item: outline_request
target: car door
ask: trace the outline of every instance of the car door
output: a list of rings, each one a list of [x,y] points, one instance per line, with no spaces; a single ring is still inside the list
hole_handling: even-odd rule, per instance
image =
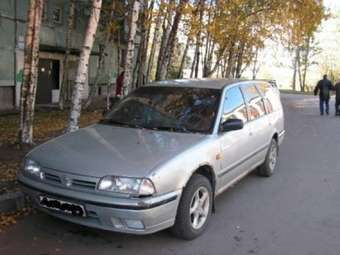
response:
[[[247,106],[249,119],[248,126],[250,133],[250,137],[248,145],[252,152],[251,152],[249,160],[251,165],[255,166],[262,162],[265,157],[269,144],[271,136],[271,129],[268,117],[266,113],[266,109],[263,98],[256,87],[254,83],[250,83],[241,85],[241,89],[245,99]]]
[[[221,163],[221,169],[218,175],[221,185],[221,189],[226,186],[247,170],[248,166],[245,165],[246,159],[251,152],[247,144],[250,136],[250,131],[247,124],[248,120],[247,109],[244,99],[239,86],[235,86],[227,89],[224,99],[222,115],[220,123],[221,124],[230,119],[239,119],[243,121],[244,125],[243,129],[239,130],[224,132],[219,132],[219,141],[221,149],[222,157],[220,161]]]

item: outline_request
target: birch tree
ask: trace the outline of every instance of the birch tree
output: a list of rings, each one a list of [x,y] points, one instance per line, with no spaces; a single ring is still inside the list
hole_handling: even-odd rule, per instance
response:
[[[173,20],[173,7],[175,6],[176,2],[175,0],[169,0],[166,5],[163,22],[162,26],[163,32],[161,39],[161,43],[159,49],[157,62],[156,75],[155,79],[157,80],[161,80],[162,79],[161,75],[162,71],[162,67],[164,69],[165,54],[166,54],[167,49],[167,45],[169,38],[172,26]]]
[[[140,0],[134,0],[132,4],[132,9],[129,20],[129,24],[128,41],[127,50],[125,60],[124,69],[123,90],[123,95],[127,95],[131,89],[133,85],[133,67],[135,48],[135,37],[137,29],[137,23],[139,15],[140,7]]]
[[[144,1],[144,9],[141,16],[141,19],[139,23],[141,23],[141,30],[140,37],[141,35],[141,40],[139,48],[137,61],[136,66],[137,70],[136,71],[136,80],[135,84],[137,89],[138,88],[146,83],[147,69],[147,63],[146,65],[147,60],[149,41],[150,37],[150,33],[153,15],[153,10],[155,2],[155,0],[151,0],[149,6],[147,5],[149,1],[145,0]]]
[[[76,4],[75,0],[70,0],[69,3],[69,10],[68,21],[66,37],[65,42],[65,49],[66,47],[63,63],[63,69],[64,69],[61,86],[60,89],[59,102],[59,106],[60,110],[63,110],[65,101],[66,87],[68,83],[69,73],[69,60],[71,44],[71,38],[74,25],[75,4]]]
[[[39,37],[41,25],[41,21],[44,1],[42,0],[30,0],[27,18],[27,24],[25,40],[24,57],[24,73],[23,82],[21,87],[20,110],[20,119],[19,140],[21,144],[33,144],[33,126],[35,103],[37,84],[38,69],[39,55]]]
[[[167,75],[167,71],[169,63],[170,63],[174,48],[178,30],[179,26],[182,16],[185,5],[187,4],[189,0],[180,0],[180,1],[176,9],[176,11],[174,19],[169,36],[167,43],[165,48],[166,50],[164,54],[164,58],[162,60],[158,69],[158,74],[156,78],[158,80],[163,80],[165,79]]]
[[[101,10],[102,0],[91,0],[91,12],[85,36],[83,45],[81,50],[79,62],[74,85],[73,89],[72,102],[71,107],[68,127],[68,131],[71,132],[75,131],[79,129],[79,119],[81,112],[81,97],[88,74],[88,66],[90,55],[94,42]]]
[[[162,22],[162,17],[164,6],[164,0],[160,0],[159,12],[158,13],[156,18],[153,36],[153,40],[152,40],[149,58],[147,68],[146,82],[150,82],[151,78],[151,74],[154,64],[156,49],[158,42],[159,44],[160,31],[161,33],[160,29]]]
[[[107,17],[102,11],[101,18],[102,19],[106,19],[102,22],[103,24],[103,41],[104,42],[99,45],[99,51],[98,66],[95,77],[94,82],[90,88],[90,90],[89,95],[84,107],[86,109],[90,106],[92,102],[96,95],[99,80],[100,76],[103,71],[103,68],[105,64],[105,55],[108,47],[113,39],[113,34],[117,31],[115,31],[117,26],[114,22],[114,14],[115,10],[116,0],[112,0],[110,7],[109,15]],[[109,87],[109,84],[107,84],[107,87]],[[106,91],[109,92],[109,89]]]

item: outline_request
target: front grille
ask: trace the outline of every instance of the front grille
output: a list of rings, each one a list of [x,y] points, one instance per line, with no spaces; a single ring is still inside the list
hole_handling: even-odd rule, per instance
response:
[[[85,177],[83,178],[87,178],[85,180],[81,179],[79,179],[83,177],[65,174],[59,174],[56,172],[50,173],[52,172],[45,172],[44,170],[43,174],[43,178],[41,180],[52,184],[58,184],[58,186],[61,186],[66,187],[72,189],[72,188],[77,189],[95,190],[96,189],[97,181],[92,178],[88,177],[90,178]]]
[[[96,182],[88,181],[73,179],[72,182],[72,186],[74,187],[88,189],[94,190],[96,187]]]
[[[61,180],[59,176],[53,174],[47,173],[45,171],[44,176],[44,178],[48,181],[57,183],[61,183]]]

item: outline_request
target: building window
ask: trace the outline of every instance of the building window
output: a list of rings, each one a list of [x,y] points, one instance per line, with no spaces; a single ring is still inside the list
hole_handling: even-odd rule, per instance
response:
[[[47,1],[43,4],[42,17],[42,22],[45,23],[48,21],[48,12],[47,14],[48,7],[48,3]]]
[[[54,7],[52,13],[52,19],[53,23],[60,24],[62,23],[62,8],[58,7]]]

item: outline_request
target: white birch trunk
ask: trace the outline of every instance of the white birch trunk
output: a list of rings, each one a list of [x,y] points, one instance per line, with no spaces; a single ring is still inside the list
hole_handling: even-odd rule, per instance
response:
[[[139,15],[140,5],[140,0],[135,0],[133,3],[133,8],[131,14],[130,20],[129,21],[129,25],[128,42],[126,55],[124,68],[123,91],[123,95],[126,96],[130,91],[132,87],[133,79],[133,64],[135,49],[135,38],[137,27],[137,23]]]
[[[81,112],[81,96],[88,74],[88,66],[90,55],[93,45],[100,15],[102,0],[92,0],[92,4],[91,13],[88,24],[83,45],[81,51],[75,82],[73,90],[72,101],[69,120],[68,132],[72,132],[79,129],[79,119]]]
[[[27,27],[25,41],[24,73],[24,78],[23,83],[21,88],[20,111],[20,144],[33,144],[33,127],[34,113],[36,92],[37,82],[37,76],[39,57],[39,37],[40,31],[43,6],[44,0],[31,0],[29,5]]]

